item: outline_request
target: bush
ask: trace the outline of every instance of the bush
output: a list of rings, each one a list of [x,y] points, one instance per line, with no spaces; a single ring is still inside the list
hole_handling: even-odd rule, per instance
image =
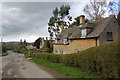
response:
[[[8,55],[8,53],[0,53],[0,56],[4,56]]]
[[[2,51],[3,53],[7,52],[7,48],[5,44],[2,44]]]
[[[57,55],[59,54],[42,53],[41,55],[41,53],[33,54],[33,57],[39,58],[45,60],[55,63],[63,63],[65,65],[77,67],[81,69],[90,73],[98,74],[106,78],[116,78],[120,77],[119,73],[118,72],[118,68],[120,64],[119,61],[118,57],[119,59],[120,54],[118,50],[118,46],[120,46],[120,42],[115,42],[117,43],[112,43],[104,45],[98,47],[90,48],[88,49],[75,54]]]

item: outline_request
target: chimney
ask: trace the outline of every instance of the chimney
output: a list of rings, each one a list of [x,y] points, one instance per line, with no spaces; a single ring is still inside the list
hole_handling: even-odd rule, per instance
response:
[[[80,24],[81,24],[85,23],[85,17],[86,16],[82,15],[78,18],[80,18]]]
[[[65,30],[64,29],[64,23],[62,21],[61,26],[61,31]]]

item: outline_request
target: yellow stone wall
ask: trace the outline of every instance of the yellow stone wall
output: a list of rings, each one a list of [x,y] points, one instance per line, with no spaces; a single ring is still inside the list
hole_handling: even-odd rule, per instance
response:
[[[59,55],[62,50],[63,52],[63,54],[68,54],[75,53],[82,50],[88,49],[88,48],[97,46],[108,43],[113,42],[120,41],[120,36],[119,38],[120,32],[119,33],[120,27],[117,22],[115,18],[114,18],[105,26],[107,26],[103,31],[101,34],[97,39],[98,40],[94,39],[81,39],[77,40],[69,41],[69,45],[54,45],[54,54],[56,49],[57,50]],[[107,33],[108,31],[112,31],[113,33],[113,41],[107,41]]]
[[[63,50],[63,54],[68,54],[75,53],[79,51],[81,51],[87,49],[91,47],[95,47],[96,45],[96,39],[82,39],[78,40],[74,40],[70,41],[69,45],[54,45],[54,54],[57,52],[55,51],[56,49],[59,55],[61,50],[62,52]]]

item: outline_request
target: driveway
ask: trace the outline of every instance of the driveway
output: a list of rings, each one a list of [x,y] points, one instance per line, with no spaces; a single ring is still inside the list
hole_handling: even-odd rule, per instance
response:
[[[2,61],[2,65],[0,65],[0,73],[2,73],[2,76],[1,74],[0,78],[65,78],[64,76],[60,74],[55,72],[55,71],[52,70],[38,65],[32,62],[27,59],[24,58],[22,54],[15,53],[11,51],[8,51],[9,55],[2,57],[0,57],[0,61]]]

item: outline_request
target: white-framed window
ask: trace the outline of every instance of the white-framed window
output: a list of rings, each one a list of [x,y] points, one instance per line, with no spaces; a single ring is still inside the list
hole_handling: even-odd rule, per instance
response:
[[[66,44],[67,43],[67,39],[63,39],[63,43]]]
[[[87,33],[86,34],[86,29],[81,29],[81,37],[85,37]]]

